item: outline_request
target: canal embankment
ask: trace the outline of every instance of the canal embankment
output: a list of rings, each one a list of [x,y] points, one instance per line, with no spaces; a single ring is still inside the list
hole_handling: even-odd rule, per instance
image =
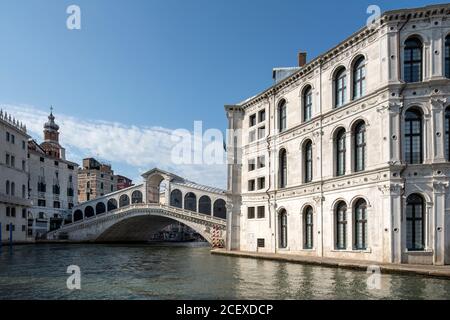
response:
[[[258,259],[282,262],[311,265],[334,268],[341,268],[366,271],[370,269],[373,270],[373,267],[377,267],[383,273],[412,274],[450,279],[450,266],[423,265],[401,264],[381,264],[377,262],[353,260],[335,259],[323,257],[309,257],[291,254],[257,253],[253,252],[233,251],[229,251],[222,249],[215,249],[210,252],[216,255],[222,255],[243,258]]]

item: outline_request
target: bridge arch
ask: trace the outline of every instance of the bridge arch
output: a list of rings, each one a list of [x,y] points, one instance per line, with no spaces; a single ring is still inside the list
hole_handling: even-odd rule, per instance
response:
[[[205,195],[203,196],[201,196],[199,200],[198,212],[202,214],[209,215],[211,215],[211,199],[209,196]]]
[[[76,210],[74,213],[73,217],[73,221],[75,222],[83,220],[83,212],[80,210]]]
[[[108,200],[107,205],[107,209],[108,213],[109,211],[113,211],[117,209],[118,207],[117,200],[113,198],[112,198]]]
[[[182,192],[178,189],[176,189],[172,191],[170,195],[170,206],[172,206],[178,208],[182,208],[183,206],[183,199]]]
[[[84,214],[85,218],[89,218],[95,216],[95,214],[94,210],[92,206],[86,206],[84,210]]]
[[[226,204],[225,200],[221,199],[219,199],[214,202],[213,216],[219,218],[226,219]]]
[[[151,215],[137,209],[134,214],[129,214],[108,226],[93,240],[97,242],[115,242],[119,241],[124,242],[144,242],[150,240],[150,236],[167,226],[175,222],[179,222],[187,226],[202,236],[207,242],[212,243],[212,226],[203,225],[174,216],[168,216],[160,211],[153,212]]]
[[[197,199],[196,195],[192,192],[189,192],[185,195],[184,200],[184,209],[195,212],[197,211]]]
[[[119,207],[122,208],[130,205],[130,199],[128,195],[126,194],[122,194],[119,199]]]
[[[102,202],[98,202],[96,205],[95,214],[98,215],[104,214],[106,211],[106,207],[104,203]]]
[[[132,194],[131,199],[132,197],[132,204],[138,204],[143,203],[143,195],[141,191],[137,190],[135,190]]]

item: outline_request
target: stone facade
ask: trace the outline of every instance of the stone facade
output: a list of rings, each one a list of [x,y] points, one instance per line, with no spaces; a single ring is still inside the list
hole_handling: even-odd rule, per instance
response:
[[[10,236],[12,235],[12,242],[24,242],[29,240],[28,233],[27,219],[30,202],[28,195],[28,177],[27,154],[27,143],[29,136],[26,131],[26,127],[2,110],[0,112],[0,235],[0,242],[8,242],[11,240]]]
[[[59,127],[55,122],[52,112],[49,116],[49,120],[44,126],[44,142],[40,144],[33,140],[28,141],[28,160],[30,173],[29,178],[29,186],[30,198],[32,201],[31,216],[29,220],[29,225],[32,230],[29,234],[35,238],[40,238],[47,232],[55,229],[59,227],[72,208],[78,203],[77,194],[77,172],[78,164],[65,159],[65,150],[59,143]]]
[[[115,175],[110,164],[102,163],[93,158],[83,159],[83,167],[78,170],[78,198],[80,202],[86,202],[116,191],[128,188],[133,186],[132,180],[126,177],[118,175]]]
[[[225,107],[230,131],[228,138],[228,189],[233,201],[228,210],[228,249],[234,250],[289,253],[302,255],[393,263],[450,264],[450,194],[449,187],[450,165],[449,160],[450,94],[449,65],[450,5],[438,5],[423,8],[393,11],[383,14],[378,24],[363,29],[263,92],[241,103]]]

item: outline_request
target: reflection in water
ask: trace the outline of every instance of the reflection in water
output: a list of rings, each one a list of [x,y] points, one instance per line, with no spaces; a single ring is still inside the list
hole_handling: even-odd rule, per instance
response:
[[[247,259],[210,255],[209,248],[196,244],[181,245],[137,245],[132,246],[118,245],[60,245],[18,246],[11,249],[4,247],[0,252],[0,299],[251,299],[450,299],[450,280],[427,278],[414,276],[381,274],[380,289],[371,289],[367,284],[367,280],[370,275],[365,272],[251,259]],[[69,291],[66,287],[68,265],[78,265],[81,269],[81,291]]]

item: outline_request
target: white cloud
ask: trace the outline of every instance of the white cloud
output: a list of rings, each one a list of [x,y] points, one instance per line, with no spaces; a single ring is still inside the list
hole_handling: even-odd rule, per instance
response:
[[[172,140],[172,130],[161,127],[145,127],[129,126],[124,124],[95,120],[80,119],[75,117],[62,114],[55,114],[56,121],[60,127],[60,142],[66,149],[66,159],[81,163],[82,158],[92,156],[117,164],[126,165],[137,176],[146,171],[155,167],[175,173],[188,179],[202,184],[224,188],[226,184],[226,165],[222,163],[214,165],[198,164],[188,164],[176,165],[172,160],[171,153],[175,144]],[[42,139],[43,124],[47,121],[48,112],[43,111],[36,107],[27,105],[3,105],[3,109],[24,123],[31,135]],[[216,141],[215,143],[222,145],[222,141]]]

